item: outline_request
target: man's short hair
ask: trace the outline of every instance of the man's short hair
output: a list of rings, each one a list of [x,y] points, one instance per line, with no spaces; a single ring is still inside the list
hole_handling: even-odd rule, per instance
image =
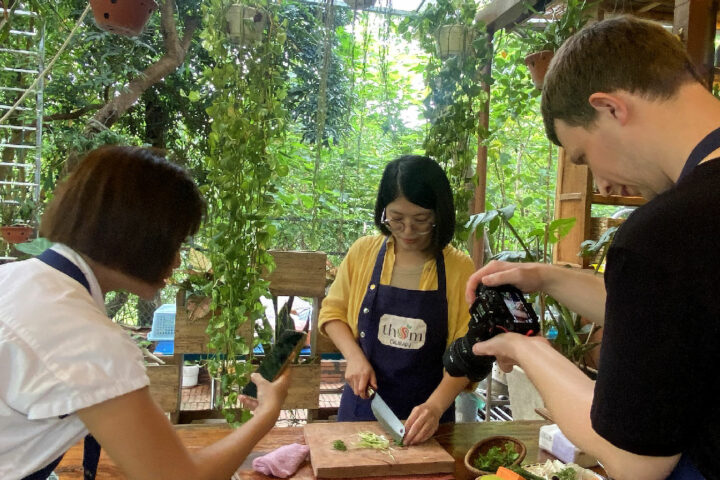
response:
[[[589,103],[589,96],[597,92],[609,93],[622,90],[653,100],[669,99],[674,96],[682,85],[691,82],[703,82],[689,58],[680,40],[658,24],[629,16],[621,16],[595,23],[586,27],[568,39],[555,54],[544,81],[541,109],[547,135],[555,144],[560,145],[555,129],[555,120],[561,120],[571,126],[589,127],[595,120],[596,111]]]
[[[168,272],[182,243],[198,230],[206,208],[195,182],[183,168],[169,162],[156,151],[139,147],[104,146],[90,152],[71,175],[58,187],[42,218],[40,234],[51,241],[63,243],[103,265],[150,283],[162,281]]]
[[[379,187],[375,207],[375,225],[386,235],[391,235],[390,230],[380,222],[384,210],[387,205],[402,196],[412,203],[429,210],[433,210],[435,226],[433,230],[431,248],[435,254],[440,253],[453,238],[456,219],[452,191],[447,176],[438,163],[429,157],[416,155],[404,155],[395,159],[386,165]]]

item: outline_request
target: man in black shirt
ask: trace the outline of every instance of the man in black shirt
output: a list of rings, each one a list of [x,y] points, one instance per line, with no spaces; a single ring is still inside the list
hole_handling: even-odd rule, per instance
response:
[[[605,327],[597,382],[590,380],[543,339],[507,333],[473,346],[475,355],[496,355],[503,370],[520,364],[540,392],[553,417],[568,438],[585,451],[597,457],[614,479],[720,479],[720,385],[718,381],[720,314],[720,159],[720,104],[703,85],[679,41],[659,25],[622,16],[592,24],[567,41],[556,54],[546,78],[542,96],[542,111],[549,138],[565,149],[573,163],[589,165],[601,194],[640,194],[649,200],[622,225],[608,254],[605,279],[590,273],[543,264],[490,263],[471,276],[466,293],[470,301],[479,282],[492,286],[511,283],[526,291],[546,291],[572,310]]]

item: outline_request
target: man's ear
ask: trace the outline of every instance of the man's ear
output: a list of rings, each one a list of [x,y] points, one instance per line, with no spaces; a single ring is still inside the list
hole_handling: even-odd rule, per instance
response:
[[[608,115],[613,119],[620,122],[623,126],[628,120],[628,116],[629,112],[628,105],[622,97],[616,95],[600,92],[591,94],[588,100],[591,106],[597,111],[599,115]]]

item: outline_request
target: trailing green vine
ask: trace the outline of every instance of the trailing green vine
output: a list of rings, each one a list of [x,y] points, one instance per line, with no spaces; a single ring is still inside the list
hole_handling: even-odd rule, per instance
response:
[[[238,329],[245,322],[254,322],[265,312],[258,298],[268,292],[268,283],[260,278],[263,270],[274,267],[272,257],[266,252],[275,229],[266,219],[273,206],[274,181],[288,171],[269,152],[272,145],[280,141],[286,123],[286,112],[281,103],[285,97],[284,26],[278,20],[277,4],[262,0],[251,5],[269,18],[262,40],[234,45],[225,37],[225,13],[231,1],[225,0],[211,0],[204,5],[204,20],[207,27],[203,34],[203,45],[215,61],[214,67],[205,70],[205,77],[214,93],[213,101],[207,111],[213,123],[209,139],[210,154],[206,160],[208,172],[209,221],[207,226],[208,254],[213,266],[212,302],[214,314],[206,331],[210,338],[208,347],[215,354],[209,362],[210,372],[221,381],[222,394],[218,403],[229,422],[234,422],[239,389],[246,384],[253,367],[249,362],[239,361],[238,356],[252,354],[252,342],[238,335]],[[250,415],[243,412],[241,422]]]
[[[475,22],[477,4],[470,0],[439,0],[434,4],[430,5],[417,16],[407,18],[399,25],[399,31],[407,37],[414,36],[425,51],[431,54],[425,70],[425,82],[430,91],[424,102],[426,117],[431,121],[424,143],[426,154],[434,158],[444,166],[454,192],[457,220],[455,241],[462,244],[469,236],[465,225],[469,217],[469,205],[474,193],[472,186],[477,145],[487,137],[487,132],[479,126],[478,113],[487,99],[481,83],[490,83],[490,78],[485,78],[482,72],[483,68],[490,60],[492,51],[484,25]],[[461,52],[442,57],[439,51],[438,35],[441,27],[451,25],[461,33],[464,48]]]

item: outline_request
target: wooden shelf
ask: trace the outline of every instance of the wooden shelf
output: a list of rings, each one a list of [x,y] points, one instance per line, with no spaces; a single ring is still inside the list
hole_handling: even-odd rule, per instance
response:
[[[604,196],[597,193],[593,193],[591,199],[592,203],[596,204],[613,205],[638,206],[644,205],[646,203],[646,199],[640,196],[624,196],[616,195]]]

